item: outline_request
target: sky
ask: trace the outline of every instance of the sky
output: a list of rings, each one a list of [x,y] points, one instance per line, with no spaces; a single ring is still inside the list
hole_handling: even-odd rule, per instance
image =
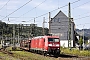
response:
[[[46,24],[45,22],[45,27],[48,27],[49,15],[49,11],[51,14],[51,18],[52,18],[61,10],[67,17],[68,15],[68,4],[70,1],[71,5],[71,16],[74,20],[76,27],[76,28],[81,29],[85,28],[86,29],[90,29],[90,20],[89,22],[90,18],[90,6],[89,8],[90,4],[90,0],[0,0],[0,20],[7,23],[8,24],[29,24],[34,23],[38,25],[36,26],[42,26],[43,20],[45,16],[45,20]],[[35,18],[35,23],[34,21]]]

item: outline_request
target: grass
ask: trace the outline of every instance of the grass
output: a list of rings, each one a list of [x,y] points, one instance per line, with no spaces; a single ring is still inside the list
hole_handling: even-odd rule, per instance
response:
[[[11,57],[10,55],[10,57],[14,58],[11,60],[17,60],[17,59],[24,60],[55,60],[56,58],[51,57],[53,58],[49,57],[48,57],[41,55],[29,52],[22,50],[21,51],[18,47],[16,50],[12,50],[12,47],[8,47],[7,49],[6,47],[6,51],[11,51],[9,52],[13,53]],[[7,57],[7,58],[2,60],[6,60],[6,59],[9,60],[10,60],[9,56],[8,54],[3,54],[5,55],[1,54],[3,56]],[[16,59],[15,59],[15,58],[16,58]]]
[[[75,55],[80,56],[85,56],[90,57],[90,51],[86,50],[82,50],[74,49],[71,50],[67,48],[61,48],[61,51],[65,54]]]
[[[13,53],[12,56],[8,55],[9,54],[5,54],[1,52],[0,53],[0,59],[5,60],[58,60],[58,57],[57,59],[52,57],[53,58],[49,57],[46,57],[42,55],[37,54],[25,51],[22,50],[22,52],[19,48],[17,49],[15,50],[17,51],[12,50],[12,47],[9,47],[5,50],[8,51],[9,51]],[[73,49],[71,50],[67,48],[61,48],[61,52],[62,50],[61,54],[67,54],[81,56],[87,56],[88,57],[89,56],[90,58],[90,51],[85,51],[81,50],[81,51],[77,49]]]
[[[42,55],[39,55],[34,53],[23,51],[11,51],[14,53],[14,57],[21,58],[19,59],[31,60],[52,60],[52,58],[46,57]]]
[[[0,59],[3,60],[19,60],[17,58],[7,55],[9,54],[5,54],[1,52],[0,53]]]

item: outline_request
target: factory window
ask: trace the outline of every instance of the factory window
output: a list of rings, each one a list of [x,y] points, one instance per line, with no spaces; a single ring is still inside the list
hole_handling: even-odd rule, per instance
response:
[[[59,27],[58,29],[60,29]]]
[[[56,18],[54,18],[54,22],[56,22]]]
[[[60,22],[60,18],[58,18],[58,22]]]
[[[54,22],[58,22],[57,18],[54,18]]]

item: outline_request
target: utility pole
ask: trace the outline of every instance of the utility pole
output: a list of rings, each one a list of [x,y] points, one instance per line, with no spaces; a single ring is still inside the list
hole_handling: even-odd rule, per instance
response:
[[[51,13],[49,11],[49,35],[51,32],[50,24],[51,22]]]
[[[13,23],[13,44],[15,47],[15,25]]]
[[[35,24],[31,24],[31,32],[33,38],[35,35]]]
[[[19,45],[19,40],[20,36],[19,38],[20,33],[19,35],[20,24],[18,24],[18,43]]]
[[[86,25],[83,25],[83,51],[85,46],[84,45],[84,26]]]
[[[13,24],[13,45],[12,50],[16,50],[15,41],[16,43],[15,36],[15,24]]]
[[[34,25],[35,23],[35,17],[34,19]]]
[[[43,35],[45,35],[44,29],[45,17],[43,17]]]
[[[4,40],[3,38],[4,34],[4,27],[3,25],[2,32],[2,36],[1,45],[5,44],[4,43],[5,38]]]
[[[30,30],[30,23],[29,26],[28,37],[30,40],[30,33],[31,35]]]
[[[21,24],[21,39],[22,41],[23,29],[23,24]]]
[[[69,35],[68,44],[68,48],[71,48],[71,14],[70,5],[70,1],[69,4],[69,8],[68,13],[69,25]]]
[[[3,45],[3,39],[4,41],[3,36],[3,28],[2,30],[2,36],[1,45]]]
[[[6,23],[6,33],[5,38],[6,36],[5,40],[4,44],[5,42],[5,45],[8,39],[8,23]]]

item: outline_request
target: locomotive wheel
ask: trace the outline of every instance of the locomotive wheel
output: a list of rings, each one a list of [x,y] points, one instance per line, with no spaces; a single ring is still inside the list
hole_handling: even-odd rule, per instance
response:
[[[43,52],[43,55],[46,56],[47,56],[47,52]]]
[[[45,52],[44,55],[45,57]]]
[[[38,54],[38,50],[36,50],[37,55]]]
[[[48,55],[51,56],[51,54]]]
[[[44,56],[47,56],[46,52],[45,54],[44,52]]]
[[[45,53],[42,51],[40,51],[40,54],[43,55]]]

